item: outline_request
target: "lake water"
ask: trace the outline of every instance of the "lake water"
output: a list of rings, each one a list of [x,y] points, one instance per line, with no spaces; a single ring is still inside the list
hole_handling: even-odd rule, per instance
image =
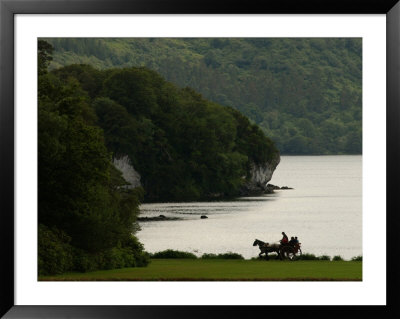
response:
[[[275,185],[293,187],[293,190],[277,190],[272,194],[256,197],[238,198],[233,201],[141,204],[141,216],[155,217],[161,214],[167,217],[178,217],[183,220],[140,222],[141,230],[136,234],[148,252],[152,252],[173,249],[191,252],[199,256],[204,253],[224,253],[230,251],[240,253],[247,259],[258,255],[259,248],[251,246],[255,238],[272,243],[281,240],[281,232],[285,231],[288,236],[297,236],[302,244],[303,253],[324,254],[331,256],[340,255],[346,259],[362,254],[362,156],[282,156],[279,164],[270,183]],[[200,215],[207,215],[209,219],[200,219]]]

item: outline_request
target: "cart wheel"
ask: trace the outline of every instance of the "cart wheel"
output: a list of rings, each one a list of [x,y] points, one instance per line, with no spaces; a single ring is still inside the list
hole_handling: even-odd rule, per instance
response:
[[[292,261],[296,259],[296,255],[294,251],[294,248],[289,246],[287,246],[282,248],[282,254],[284,259],[287,259]]]

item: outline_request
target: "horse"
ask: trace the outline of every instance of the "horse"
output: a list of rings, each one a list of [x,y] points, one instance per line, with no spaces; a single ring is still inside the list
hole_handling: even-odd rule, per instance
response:
[[[266,243],[260,240],[256,239],[255,240],[252,246],[254,246],[258,245],[261,252],[260,251],[259,256],[261,259],[261,255],[264,254],[266,259],[270,259],[268,257],[268,253],[275,252],[278,254],[278,258],[282,259],[281,253],[280,250],[280,245],[278,244],[272,244]]]

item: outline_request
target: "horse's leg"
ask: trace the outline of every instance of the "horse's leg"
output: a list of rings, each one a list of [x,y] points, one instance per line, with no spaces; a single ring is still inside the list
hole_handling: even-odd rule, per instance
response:
[[[265,252],[265,259],[268,260],[269,260],[268,252]]]

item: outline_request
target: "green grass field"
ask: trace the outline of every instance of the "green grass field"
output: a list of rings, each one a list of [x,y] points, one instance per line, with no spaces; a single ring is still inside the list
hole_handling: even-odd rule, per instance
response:
[[[39,277],[39,281],[254,281],[358,281],[362,281],[362,262],[346,261],[288,261],[226,260],[220,259],[214,260],[194,259],[153,259],[148,267],[138,268],[127,268],[81,273],[70,273],[54,276],[47,276]]]

